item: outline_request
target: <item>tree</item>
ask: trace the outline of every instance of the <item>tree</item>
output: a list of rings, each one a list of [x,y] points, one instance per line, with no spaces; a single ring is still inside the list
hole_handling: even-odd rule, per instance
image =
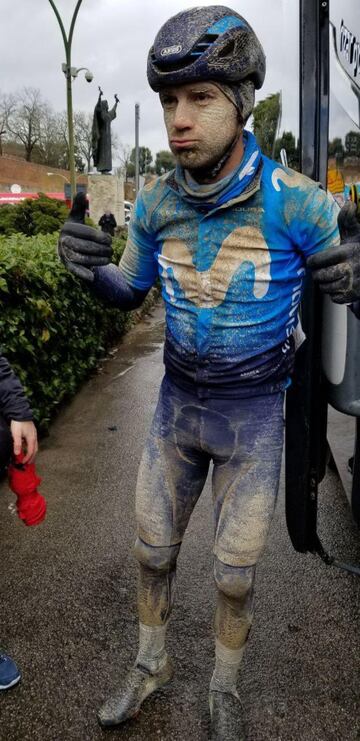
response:
[[[253,130],[259,145],[263,153],[271,158],[274,153],[274,148],[280,113],[280,93],[276,93],[268,96],[265,100],[259,102],[253,109]]]
[[[131,162],[129,162],[126,169],[126,179],[131,178],[133,179],[135,176],[135,165]]]
[[[79,157],[85,161],[85,166],[88,173],[92,168],[92,129],[93,117],[91,113],[77,112],[74,115],[74,132],[75,148]]]
[[[16,141],[20,141],[23,145],[25,149],[25,160],[31,161],[34,148],[40,142],[41,134],[41,127],[43,123],[47,108],[47,106],[41,98],[40,90],[33,88],[23,88],[22,91],[16,94],[14,107],[7,119],[7,129],[14,137]]]
[[[40,90],[32,88],[25,88],[13,96],[0,96],[0,156],[2,152],[2,140],[6,133],[8,141],[10,131],[11,137],[11,144],[18,147],[24,146],[26,160],[48,165],[50,167],[69,169],[69,152],[67,115],[65,111],[61,113],[54,112],[50,105],[41,99]],[[92,143],[92,113],[74,112],[74,148],[75,166],[78,172],[91,171]],[[112,148],[115,152],[118,147],[116,133],[112,137]]]
[[[331,141],[329,141],[328,150],[329,157],[330,156],[342,155],[344,152],[344,148],[342,140],[340,137],[336,137]]]
[[[3,153],[3,141],[6,137],[7,132],[8,128],[8,120],[12,113],[15,107],[15,101],[13,95],[5,95],[0,94],[0,157]]]
[[[356,131],[349,131],[345,137],[345,151],[348,156],[353,156],[360,157],[360,133]]]
[[[56,166],[60,168],[70,170],[69,155],[68,128],[67,114],[64,110],[61,114],[57,114],[57,131],[59,139],[59,145],[60,155],[58,163]],[[80,144],[78,139],[76,136],[76,131],[74,130],[74,153],[75,167],[78,172],[84,172],[85,168],[85,164],[83,158],[83,153],[80,149]],[[75,122],[78,114],[74,113],[74,128],[75,130]]]
[[[155,170],[156,174],[160,175],[173,169],[175,165],[175,161],[172,153],[168,150],[161,150],[156,154],[155,165]]]
[[[152,161],[152,154],[148,147],[139,147],[139,173],[142,175],[149,171],[150,166]],[[133,148],[130,155],[130,161],[135,167],[135,148]]]
[[[279,161],[280,157],[280,153],[283,148],[286,151],[288,166],[297,170],[299,169],[300,162],[299,157],[299,149],[296,143],[295,137],[293,133],[288,131],[289,132],[284,132],[280,138],[276,140],[274,150],[274,158]]]
[[[129,177],[133,177],[134,169],[134,165],[132,164],[130,159],[131,155],[131,148],[129,145],[120,143],[118,150],[118,157],[120,161],[120,165],[115,169],[115,174],[122,178],[126,181]]]
[[[45,111],[41,125],[39,143],[34,147],[33,154],[34,161],[45,164],[49,166],[64,169],[69,169],[69,156],[68,133],[67,115],[65,111],[61,113],[54,113],[48,106]],[[84,172],[85,168],[85,163],[89,163],[89,159],[91,155],[91,131],[92,119],[89,113],[90,122],[87,118],[87,114],[76,112],[74,114],[74,145],[75,167],[78,172]]]
[[[64,124],[64,114],[55,113],[48,105],[45,109],[40,129],[40,138],[38,144],[34,146],[33,155],[33,160],[51,167],[67,169],[68,159],[68,147],[66,135],[66,124]]]

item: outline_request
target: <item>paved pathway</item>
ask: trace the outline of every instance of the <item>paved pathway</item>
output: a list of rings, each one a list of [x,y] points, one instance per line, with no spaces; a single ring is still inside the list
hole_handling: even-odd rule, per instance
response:
[[[48,520],[37,528],[25,528],[8,507],[15,499],[5,486],[0,487],[1,639],[22,668],[22,685],[0,696],[0,741],[97,741],[101,739],[204,741],[208,738],[207,688],[212,669],[213,641],[212,637],[213,591],[211,555],[212,522],[209,486],[198,504],[180,555],[177,603],[169,636],[169,648],[176,664],[176,677],[172,685],[147,703],[137,720],[118,730],[103,732],[97,725],[95,711],[135,657],[137,640],[135,604],[136,565],[130,553],[134,537],[133,498],[138,464],[144,439],[153,413],[162,372],[162,313],[157,308],[152,317],[134,329],[97,376],[90,380],[53,426],[49,437],[42,442],[38,463],[48,504]],[[354,741],[360,739],[359,662],[359,579],[326,567],[314,558],[293,552],[284,523],[283,504],[280,500],[264,559],[258,569],[256,617],[239,686],[248,720],[249,741]],[[360,563],[360,536],[350,519],[347,504],[334,474],[328,475],[321,492],[321,530],[328,549]]]

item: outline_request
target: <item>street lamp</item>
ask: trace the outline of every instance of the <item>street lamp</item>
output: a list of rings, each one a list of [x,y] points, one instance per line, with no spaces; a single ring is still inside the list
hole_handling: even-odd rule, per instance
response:
[[[139,132],[140,110],[140,104],[136,102],[135,107],[135,186],[136,196],[138,195],[139,189]]]
[[[74,145],[73,107],[72,102],[72,82],[77,76],[80,71],[85,70],[85,78],[88,82],[92,81],[93,77],[92,73],[85,67],[76,68],[71,66],[71,47],[74,29],[77,16],[82,0],[77,0],[76,5],[71,22],[68,37],[66,34],[64,26],[60,15],[55,4],[54,0],[49,0],[50,4],[53,9],[59,24],[64,44],[66,58],[66,62],[61,65],[66,79],[67,103],[68,136],[69,142],[69,163],[71,190],[71,199],[74,195],[76,186],[75,168]]]
[[[79,68],[73,67],[68,68],[68,64],[64,63],[62,65],[62,70],[66,76],[70,73],[71,78],[74,79],[76,78],[79,72],[85,70],[85,77],[86,81],[90,83],[93,79],[93,75],[92,73],[88,68],[84,67]]]
[[[70,184],[70,180],[67,177],[60,173],[46,172],[47,176],[51,176],[60,177],[64,179],[68,184]]]

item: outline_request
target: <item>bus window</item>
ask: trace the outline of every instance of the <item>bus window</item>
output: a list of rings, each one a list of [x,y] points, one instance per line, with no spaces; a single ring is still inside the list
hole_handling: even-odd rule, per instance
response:
[[[328,187],[341,206],[348,197],[356,199],[360,189],[360,122],[359,118],[360,96],[360,10],[352,0],[332,0],[331,7],[330,30],[330,85]]]

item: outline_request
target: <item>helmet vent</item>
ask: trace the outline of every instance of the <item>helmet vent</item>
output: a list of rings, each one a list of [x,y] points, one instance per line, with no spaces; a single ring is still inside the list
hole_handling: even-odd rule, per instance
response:
[[[207,34],[202,37],[194,47],[191,53],[191,56],[201,56],[216,40],[218,38],[218,34]]]
[[[219,50],[218,54],[218,58],[223,58],[233,56],[235,48],[235,42],[234,40],[230,40]]]

